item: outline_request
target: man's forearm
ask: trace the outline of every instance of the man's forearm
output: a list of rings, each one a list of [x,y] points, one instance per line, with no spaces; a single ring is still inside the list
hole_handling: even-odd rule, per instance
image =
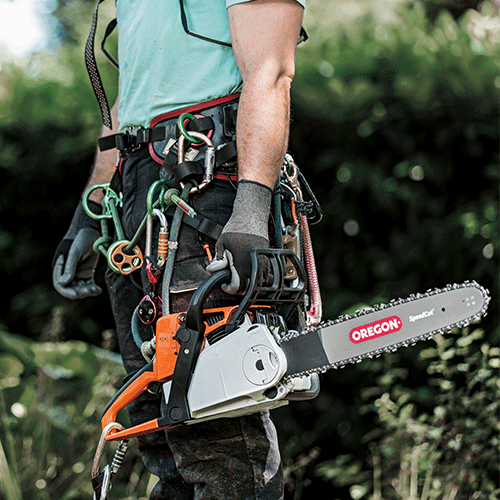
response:
[[[110,181],[113,175],[117,158],[115,149],[111,149],[103,152],[97,149],[94,165],[89,179],[85,188],[84,192],[94,185],[99,184],[106,183]],[[118,102],[117,100],[111,111],[113,126],[112,134],[117,133],[118,129],[117,111],[118,107]],[[90,194],[89,199],[97,203],[102,201],[104,194],[102,190],[96,189]],[[109,130],[103,126],[102,135],[109,135]]]
[[[286,76],[282,76],[276,81],[265,81],[264,78],[246,82],[241,95],[239,109],[239,119],[237,125],[237,140],[239,167],[239,179],[252,180],[263,184],[273,189],[287,150],[289,130],[290,85],[291,79]]]

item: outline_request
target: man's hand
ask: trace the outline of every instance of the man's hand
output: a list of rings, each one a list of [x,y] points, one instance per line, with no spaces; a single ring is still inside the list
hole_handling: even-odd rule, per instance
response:
[[[53,287],[63,296],[70,299],[81,299],[86,297],[99,295],[103,290],[94,282],[95,269],[98,261],[98,254],[93,251],[93,244],[100,236],[98,222],[92,219],[85,213],[81,201],[76,210],[68,231],[56,250],[53,261]],[[95,211],[102,209],[98,204],[89,201]]]
[[[269,248],[268,223],[272,193],[268,187],[256,182],[243,180],[238,183],[238,191],[234,202],[232,214],[216,244],[216,254],[214,260],[206,267],[210,274],[226,268],[231,270],[231,282],[221,287],[226,293],[233,294],[242,293],[246,290],[252,271],[250,252],[254,248]],[[264,265],[259,265],[259,272],[263,277],[266,270]]]

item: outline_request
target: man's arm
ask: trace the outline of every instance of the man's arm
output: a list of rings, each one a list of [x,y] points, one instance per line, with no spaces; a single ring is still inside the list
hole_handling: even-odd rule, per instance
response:
[[[94,282],[95,269],[98,261],[98,254],[93,251],[94,242],[100,237],[100,226],[99,222],[89,217],[84,210],[81,200],[76,209],[68,230],[56,250],[53,261],[53,284],[56,290],[66,298],[79,299],[100,294],[102,289]],[[114,152],[103,152],[98,151],[90,178],[85,190],[94,185],[109,182],[113,175],[116,158]],[[91,208],[95,213],[99,212],[104,193],[100,190],[94,190],[89,197],[89,205],[95,205]],[[117,125],[117,102],[112,110],[113,122]]]
[[[93,169],[84,191],[85,192],[93,185],[105,183],[110,181],[113,174],[117,159],[116,150],[112,149],[103,152],[97,150]],[[111,110],[111,114],[113,126],[112,134],[118,133],[118,121],[117,117],[118,113],[118,100],[117,100]],[[100,190],[94,190],[88,199],[100,204],[105,194]],[[108,129],[103,126],[101,136],[110,135],[110,133]]]
[[[228,293],[240,293],[245,290],[252,271],[251,267],[250,250],[269,247],[268,222],[273,190],[287,151],[290,114],[290,87],[295,67],[295,52],[303,17],[303,7],[294,0],[256,0],[233,5],[228,8],[229,24],[234,55],[243,79],[243,85],[239,103],[236,132],[238,156],[238,187],[231,217],[216,244],[216,258],[207,268],[211,273],[227,267],[231,270],[231,282],[221,288]],[[265,273],[264,265],[259,271],[262,278]]]
[[[303,17],[303,8],[296,0],[257,0],[233,5],[228,8],[229,23],[234,54],[243,79],[243,86],[238,110],[237,139],[239,170],[239,178],[259,182],[273,189],[287,150],[290,118],[290,87],[295,71],[295,52]]]

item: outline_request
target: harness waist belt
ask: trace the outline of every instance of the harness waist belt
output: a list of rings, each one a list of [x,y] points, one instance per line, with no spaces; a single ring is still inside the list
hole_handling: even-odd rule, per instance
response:
[[[164,127],[153,128],[131,127],[124,132],[112,135],[102,137],[98,139],[98,146],[101,151],[109,150],[115,148],[121,151],[131,151],[141,146],[150,142],[157,141],[165,139],[166,128]]]
[[[98,147],[102,151],[116,148],[123,153],[127,154],[136,150],[149,143],[151,156],[161,165],[165,157],[163,153],[168,141],[178,137],[177,119],[181,114],[188,113],[195,115],[196,120],[190,120],[185,126],[186,130],[212,134],[211,139],[217,149],[224,145],[233,141],[236,133],[236,116],[239,94],[234,94],[211,101],[173,111],[157,117],[152,121],[150,127],[128,127],[123,132],[98,138]],[[228,151],[224,154],[228,158]]]

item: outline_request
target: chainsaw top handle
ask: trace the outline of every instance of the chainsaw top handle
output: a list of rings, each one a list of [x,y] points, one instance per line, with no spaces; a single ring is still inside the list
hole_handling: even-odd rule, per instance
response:
[[[224,269],[213,274],[204,280],[194,293],[190,301],[186,314],[186,319],[185,323],[186,327],[192,330],[203,332],[205,327],[203,319],[203,311],[204,305],[209,295],[214,288],[230,281],[231,277],[231,273],[229,269]]]
[[[267,304],[277,306],[281,315],[286,319],[288,315],[303,299],[306,289],[306,274],[302,264],[294,252],[287,249],[253,249],[250,253],[252,265],[251,279],[246,293],[236,311],[226,325],[226,332],[230,333],[240,324],[249,308],[257,303],[263,305]],[[205,279],[194,293],[187,309],[185,326],[191,330],[203,333],[205,327],[203,316],[205,302],[213,289],[230,281],[231,275],[227,268],[211,275]],[[267,260],[269,272],[266,280],[262,283],[260,282],[259,267],[262,263],[263,259]],[[287,272],[286,263],[291,264],[297,272],[297,277],[294,281],[287,279]]]
[[[250,282],[246,293],[236,311],[225,326],[225,332],[229,333],[239,326],[250,306],[257,304],[262,305],[270,305],[276,308],[278,313],[287,321],[290,316],[303,301],[307,286],[307,275],[302,263],[293,251],[286,249],[271,249],[253,249],[250,253],[252,264],[252,272]],[[262,281],[258,273],[259,267],[267,259],[268,269],[268,276]],[[287,263],[295,269],[297,277],[292,280],[287,277]]]

